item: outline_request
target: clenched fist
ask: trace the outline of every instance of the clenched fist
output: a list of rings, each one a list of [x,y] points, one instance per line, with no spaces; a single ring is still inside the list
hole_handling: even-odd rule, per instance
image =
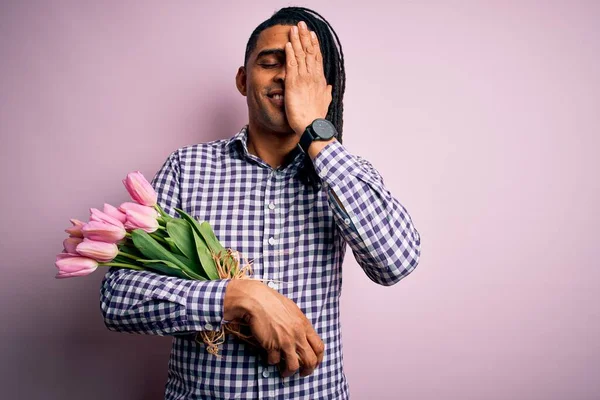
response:
[[[309,376],[323,359],[324,345],[310,322],[296,304],[291,300],[259,281],[251,280],[231,280],[227,287],[224,303],[224,319],[228,321],[242,321],[247,324],[254,338],[263,349],[268,353],[268,364],[280,364],[280,371],[284,377],[292,376],[299,368],[301,376]]]

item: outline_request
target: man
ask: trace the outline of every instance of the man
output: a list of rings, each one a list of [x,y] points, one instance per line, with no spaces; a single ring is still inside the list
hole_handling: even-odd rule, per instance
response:
[[[159,203],[172,217],[180,207],[200,220],[208,221],[223,244],[253,260],[254,280],[189,281],[147,272],[113,268],[105,276],[101,293],[101,305],[107,328],[117,331],[174,336],[165,395],[167,399],[275,398],[280,399],[349,399],[348,385],[344,374],[339,312],[343,261],[347,244],[371,281],[391,286],[415,269],[420,255],[420,237],[404,207],[387,191],[379,174],[368,161],[348,153],[341,144],[343,95],[345,82],[342,47],[336,48],[337,36],[320,15],[306,8],[291,7],[282,9],[256,28],[248,43],[244,66],[239,68],[236,78],[237,89],[247,98],[249,122],[234,138],[181,148],[170,155],[152,182],[159,195]],[[232,321],[246,324],[261,348],[257,349],[230,335],[220,347],[220,358],[208,353],[205,345],[194,341],[195,332],[216,330]]]

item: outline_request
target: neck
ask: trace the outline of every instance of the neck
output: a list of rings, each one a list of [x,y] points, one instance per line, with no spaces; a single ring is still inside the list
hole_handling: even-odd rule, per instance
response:
[[[255,128],[253,124],[249,124],[248,133],[248,139],[247,144],[248,152],[261,159],[270,166],[275,169],[285,164],[286,158],[297,146],[299,139],[294,132],[289,133],[273,132],[269,132]]]

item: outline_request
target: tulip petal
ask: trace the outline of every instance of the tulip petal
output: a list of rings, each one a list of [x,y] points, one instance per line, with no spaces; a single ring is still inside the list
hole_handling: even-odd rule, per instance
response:
[[[56,261],[67,258],[76,257],[80,257],[81,255],[77,253],[74,253],[64,252],[56,255]]]
[[[103,212],[108,215],[118,220],[123,224],[126,220],[126,214],[110,204],[106,203],[104,205]]]
[[[119,227],[123,227],[123,223],[119,220],[95,208],[90,208],[90,221],[94,221],[105,222],[112,225]]]
[[[132,199],[139,204],[152,207],[157,204],[157,194],[151,184],[148,182],[140,171],[135,171],[128,174],[126,178],[123,182]]]
[[[87,275],[91,273],[97,269],[98,265],[97,261],[86,257],[70,257],[68,258],[64,258],[56,261],[55,264],[58,270],[58,275],[57,273],[56,278],[63,278],[75,276],[82,276]]]
[[[127,210],[126,214],[127,216],[127,220],[125,224],[125,228],[130,231],[137,229],[141,229],[148,233],[152,233],[158,230],[159,224],[156,218],[151,217],[137,212],[132,210]]]
[[[87,238],[77,246],[77,252],[83,256],[91,258],[97,261],[104,262],[108,262],[112,260],[117,256],[119,251],[117,245],[113,243],[108,243],[99,241],[91,240]]]
[[[124,238],[126,234],[125,227],[118,227],[104,222],[96,221],[90,221],[83,226],[82,231],[84,237],[89,239],[94,240],[110,243],[114,243]]]
[[[77,237],[70,236],[63,241],[63,246],[67,253],[76,253],[76,249],[77,245],[83,241],[84,239]]]
[[[126,214],[127,211],[130,210],[156,219],[159,215],[157,211],[152,207],[145,206],[137,203],[131,202],[123,202],[119,207],[120,211]]]

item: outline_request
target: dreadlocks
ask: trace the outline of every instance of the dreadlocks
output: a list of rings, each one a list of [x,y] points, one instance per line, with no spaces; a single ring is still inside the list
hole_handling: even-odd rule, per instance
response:
[[[343,97],[345,89],[345,77],[344,58],[340,41],[336,33],[328,22],[318,13],[310,9],[302,7],[287,7],[279,10],[255,29],[248,40],[245,53],[244,66],[247,67],[247,63],[251,54],[255,49],[260,33],[264,30],[275,25],[296,25],[303,20],[307,25],[308,29],[316,33],[323,57],[324,73],[327,83],[332,86],[332,100],[327,113],[326,119],[333,123],[338,133],[337,140],[342,143],[343,117]]]

